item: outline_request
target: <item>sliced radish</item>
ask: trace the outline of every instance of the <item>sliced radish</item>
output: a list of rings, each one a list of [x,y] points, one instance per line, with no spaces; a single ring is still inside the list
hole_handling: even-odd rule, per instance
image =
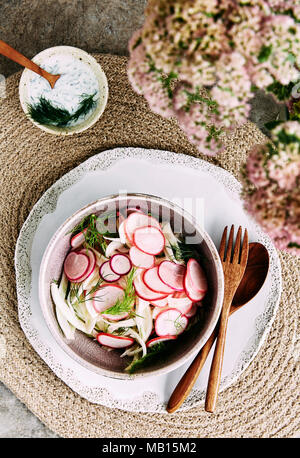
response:
[[[186,270],[185,266],[175,263],[171,261],[164,261],[159,264],[158,269],[158,274],[162,282],[175,290],[180,291],[184,291],[184,279]]]
[[[206,293],[204,290],[204,292],[200,291],[194,289],[189,275],[187,274],[185,275],[184,284],[186,295],[192,300],[190,301],[196,302],[201,301],[204,297]]]
[[[163,308],[168,306],[168,296],[164,297],[166,298],[155,300],[154,302],[152,299],[151,304],[152,305],[159,308]]]
[[[109,262],[112,270],[114,272],[118,275],[127,275],[130,271],[132,267],[132,264],[129,258],[124,254],[116,254],[111,257],[111,258]]]
[[[153,255],[150,255],[145,253],[141,251],[136,247],[132,246],[129,251],[129,256],[133,265],[136,267],[139,267],[147,269],[153,267],[155,262],[155,259]]]
[[[163,307],[157,307],[157,306],[153,308],[152,313],[152,319],[155,320],[159,314],[160,314],[162,310],[165,310],[169,308],[168,306],[161,308]],[[154,333],[155,333],[154,329],[153,332]]]
[[[85,274],[89,271],[90,263],[89,257],[85,254],[76,252],[77,251],[71,251],[67,256],[64,262],[64,272],[68,279],[72,282],[78,281],[84,278]]]
[[[129,313],[128,312],[124,312],[124,313],[117,315],[108,314],[102,313],[102,317],[111,321],[112,321],[116,322],[124,319],[128,317],[129,315]]]
[[[99,273],[101,277],[104,281],[109,282],[109,283],[117,281],[120,279],[120,275],[119,275],[112,271],[109,261],[106,261],[100,266]]]
[[[126,236],[132,244],[133,240],[133,234],[136,229],[140,227],[147,226],[152,226],[157,228],[160,229],[160,225],[158,221],[154,218],[150,216],[140,212],[132,212],[125,221],[124,224],[124,229]]]
[[[162,232],[159,228],[150,226],[144,226],[137,228],[134,232],[132,237],[134,245],[143,252],[147,254],[154,255],[158,255],[164,249],[165,243],[165,238]]]
[[[118,285],[112,284],[107,284],[109,285],[103,284],[98,290],[94,292],[93,297],[93,305],[96,311],[99,313],[103,312],[108,309],[115,305],[118,300],[122,300],[124,297],[124,291],[122,287]]]
[[[188,322],[188,318],[184,315],[178,310],[174,308],[168,308],[168,309],[161,311],[156,318],[155,323],[155,330],[157,335],[159,336],[174,335],[178,335],[182,333],[186,329]]]
[[[187,296],[183,297],[176,298],[176,297],[169,296],[168,299],[168,304],[170,308],[175,308],[185,315],[188,316],[189,311],[192,309],[193,303]]]
[[[118,336],[115,335],[102,332],[97,335],[97,339],[100,344],[108,347],[116,349],[119,348],[125,348],[130,346],[134,343],[134,339],[130,337]]]
[[[70,241],[72,248],[74,248],[75,249],[79,247],[84,243],[85,239],[85,235],[87,231],[87,229],[84,229],[84,230],[75,235],[71,238],[71,243]]]
[[[174,335],[164,335],[166,336],[162,336],[154,338],[150,340],[146,343],[146,346],[149,348],[158,343],[170,340],[174,340],[178,337]]]
[[[94,272],[96,265],[96,261],[97,261],[95,253],[92,250],[88,249],[83,249],[79,251],[80,254],[84,254],[88,256],[90,263],[88,270],[84,276],[84,280],[83,278],[81,281],[85,280],[90,277],[93,272]]]
[[[139,276],[135,278],[133,282],[136,293],[140,298],[150,302],[161,299],[165,298],[167,296],[160,293],[156,293],[148,288],[144,283],[141,278],[140,276]]]
[[[207,281],[206,276],[203,269],[200,265],[195,259],[192,258],[188,260],[187,267],[187,274],[188,274],[190,278],[191,284],[194,290],[199,291],[203,291],[201,292],[207,291]]]
[[[147,270],[143,273],[142,279],[146,286],[151,290],[157,293],[166,294],[170,294],[174,292],[174,290],[161,281],[158,275],[158,266],[156,266],[152,268]]]
[[[190,318],[194,316],[197,312],[197,307],[196,303],[193,303],[191,309],[185,314],[187,318]]]
[[[125,220],[119,225],[118,229],[120,240],[124,245],[130,245],[130,241],[127,236],[125,230],[125,226],[126,220]]]
[[[136,207],[129,207],[125,210],[127,215],[128,216],[133,213],[136,213],[145,214],[140,208]]]

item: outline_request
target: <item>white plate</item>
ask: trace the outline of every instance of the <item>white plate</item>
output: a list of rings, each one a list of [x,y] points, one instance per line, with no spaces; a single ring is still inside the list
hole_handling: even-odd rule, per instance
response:
[[[281,295],[281,270],[278,255],[271,241],[247,215],[239,198],[240,185],[234,177],[224,170],[194,157],[169,152],[136,148],[119,148],[103,152],[89,159],[65,175],[52,186],[48,190],[34,206],[22,228],[17,243],[15,260],[19,317],[22,329],[35,350],[48,365],[70,388],[89,401],[110,407],[139,412],[165,412],[165,406],[173,389],[191,361],[167,375],[131,381],[113,379],[98,375],[81,366],[61,350],[47,328],[38,300],[38,276],[40,264],[44,251],[52,235],[67,218],[80,208],[101,197],[120,192],[140,192],[164,197],[179,204],[204,223],[204,227],[218,247],[224,226],[232,224],[246,226],[249,232],[249,240],[263,243],[269,251],[270,265],[268,276],[261,290],[255,298],[230,318],[225,351],[221,385],[221,391],[234,382],[246,368],[257,354],[274,319]],[[203,402],[212,355],[211,351],[193,390],[181,409],[193,407]]]

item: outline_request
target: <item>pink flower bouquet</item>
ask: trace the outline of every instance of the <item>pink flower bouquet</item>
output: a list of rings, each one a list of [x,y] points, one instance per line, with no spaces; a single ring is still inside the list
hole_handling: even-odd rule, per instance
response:
[[[300,124],[296,121],[290,121],[279,125],[272,130],[272,141],[264,145],[257,145],[250,151],[244,171],[244,187],[243,194],[246,209],[252,214],[255,219],[270,236],[278,249],[287,251],[296,255],[300,256]]]
[[[222,134],[242,124],[247,120],[250,110],[249,102],[253,96],[253,89],[258,88],[272,93],[280,100],[289,100],[292,87],[300,78],[300,6],[293,0],[149,0],[146,12],[146,18],[143,27],[134,34],[129,43],[130,58],[128,66],[128,77],[135,91],[144,96],[153,111],[165,117],[175,117],[191,142],[196,145],[203,154],[215,155],[222,150]]]

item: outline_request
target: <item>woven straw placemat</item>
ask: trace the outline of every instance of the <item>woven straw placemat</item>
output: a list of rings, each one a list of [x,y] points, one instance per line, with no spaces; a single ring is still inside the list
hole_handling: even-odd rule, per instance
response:
[[[220,394],[216,414],[206,414],[202,406],[170,415],[131,413],[92,404],[81,398],[60,380],[54,374],[35,352],[23,334],[18,321],[14,266],[14,250],[19,231],[31,208],[51,184],[71,169],[98,152],[119,146],[136,146],[159,149],[200,156],[196,149],[189,143],[174,121],[168,121],[150,112],[144,99],[136,95],[129,86],[126,74],[127,58],[108,55],[96,55],[108,77],[109,89],[109,101],[104,114],[94,127],[79,135],[67,137],[59,137],[47,134],[32,125],[25,117],[21,109],[18,97],[19,72],[7,79],[7,96],[0,106],[0,162],[1,166],[0,189],[1,224],[0,243],[0,378],[33,413],[52,430],[63,437],[183,437],[293,437],[299,430],[299,406],[297,402],[297,391],[299,387],[299,367],[296,360],[299,353],[298,316],[297,306],[300,302],[299,271],[299,261],[290,255],[281,254],[283,277],[283,294],[277,315],[267,338],[255,359],[234,385]],[[226,139],[227,149],[218,159],[208,159],[231,172],[238,178],[240,165],[245,159],[248,150],[254,143],[263,141],[263,136],[255,125],[249,122]]]

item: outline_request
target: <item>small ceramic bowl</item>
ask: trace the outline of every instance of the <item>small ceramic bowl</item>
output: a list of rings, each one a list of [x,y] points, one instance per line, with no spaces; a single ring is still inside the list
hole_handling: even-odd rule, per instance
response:
[[[108,85],[106,76],[99,63],[88,53],[80,49],[69,46],[56,46],[42,51],[33,58],[32,61],[42,67],[52,58],[56,56],[63,57],[72,57],[82,62],[88,66],[96,78],[99,88],[99,97],[96,108],[80,123],[72,126],[61,127],[41,125],[32,120],[28,114],[29,92],[29,83],[36,74],[27,69],[24,70],[21,76],[19,87],[19,95],[22,108],[28,118],[32,123],[44,131],[56,135],[70,135],[82,132],[94,125],[101,116],[106,106],[108,98]]]
[[[223,270],[216,247],[209,236],[196,222],[192,216],[176,205],[162,198],[141,194],[129,194],[112,196],[98,200],[81,209],[67,219],[52,237],[46,249],[40,266],[39,287],[39,297],[42,310],[49,329],[59,345],[66,353],[83,366],[98,374],[120,379],[129,379],[163,374],[172,371],[186,362],[189,358],[197,353],[206,342],[216,326],[222,306],[224,287]],[[80,331],[76,331],[75,340],[67,340],[61,332],[57,322],[50,292],[50,285],[53,280],[60,278],[65,257],[70,248],[70,231],[85,217],[93,213],[97,215],[106,212],[121,210],[127,207],[139,207],[150,212],[156,217],[163,217],[164,222],[168,219],[173,229],[182,228],[183,235],[188,235],[196,245],[203,259],[202,265],[206,273],[208,284],[208,291],[204,302],[202,319],[194,325],[193,332],[186,331],[174,341],[171,352],[165,360],[156,362],[133,375],[124,372],[125,367],[130,363],[131,358],[120,358],[120,350],[107,351],[94,340]]]

